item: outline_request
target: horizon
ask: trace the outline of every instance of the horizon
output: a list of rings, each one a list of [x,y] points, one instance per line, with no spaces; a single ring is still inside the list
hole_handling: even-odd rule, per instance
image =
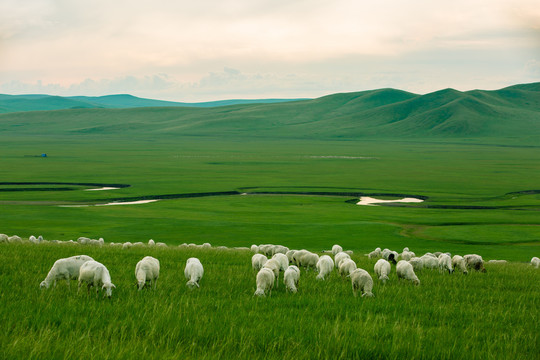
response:
[[[90,4],[48,0],[27,0],[24,7],[14,0],[5,0],[0,5],[0,40],[2,44],[0,59],[0,93],[17,94],[51,94],[61,96],[99,96],[103,94],[130,94],[134,96],[167,101],[204,102],[220,99],[315,98],[331,94],[386,88],[400,89],[417,94],[424,94],[447,88],[465,91],[476,89],[495,90],[514,84],[538,82],[540,75],[540,10],[533,0],[482,0],[436,3],[426,0],[417,0],[405,4],[398,0],[367,4],[341,0],[334,2],[270,2],[263,0],[248,3],[232,0],[200,4],[164,0],[157,6],[140,0],[109,2],[102,0],[91,0]]]

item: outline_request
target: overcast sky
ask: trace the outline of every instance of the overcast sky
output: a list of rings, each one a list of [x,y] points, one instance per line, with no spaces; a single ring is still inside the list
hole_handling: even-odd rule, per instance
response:
[[[45,93],[59,95],[98,95],[129,93],[137,96],[178,101],[201,101],[238,98],[275,98],[316,97],[332,93],[392,87],[422,94],[449,87],[461,90],[501,88],[513,84],[540,81],[540,8],[538,0],[331,0],[206,0],[194,1],[172,0],[23,0],[0,0],[0,94]]]

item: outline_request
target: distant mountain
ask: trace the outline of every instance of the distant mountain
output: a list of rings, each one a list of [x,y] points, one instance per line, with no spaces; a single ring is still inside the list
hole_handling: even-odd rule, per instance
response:
[[[0,115],[0,134],[27,135],[90,135],[124,137],[204,136],[266,138],[340,139],[407,138],[503,138],[514,143],[539,145],[540,141],[540,83],[513,86],[493,91],[477,90],[462,92],[452,89],[446,89],[423,95],[419,95],[395,89],[382,89],[360,92],[335,94],[310,100],[271,103],[245,104],[202,108],[176,107],[150,107],[122,109],[89,109],[79,105],[88,103],[89,99],[69,98],[73,105],[79,104],[77,109],[56,111],[22,112]],[[128,104],[126,99],[105,97],[107,101]],[[28,101],[42,101],[38,97]],[[59,97],[58,102],[66,100]]]
[[[86,108],[127,108],[150,107],[215,107],[242,104],[265,103],[274,103],[303,100],[304,99],[256,99],[252,100],[242,99],[223,100],[217,101],[191,103],[177,102],[141,98],[126,94],[101,96],[97,97],[79,96],[64,97],[47,95],[6,95],[0,94],[0,113],[27,111],[54,110]]]

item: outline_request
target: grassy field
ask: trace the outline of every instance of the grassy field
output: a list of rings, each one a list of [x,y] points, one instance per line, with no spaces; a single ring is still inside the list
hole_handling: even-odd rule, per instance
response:
[[[82,247],[78,245],[30,245],[0,244],[0,289],[2,329],[0,340],[0,359],[110,358],[115,359],[147,358],[152,359],[305,359],[322,358],[345,359],[365,358],[466,359],[532,359],[538,355],[538,320],[540,305],[540,272],[527,264],[487,265],[487,273],[447,274],[425,270],[419,273],[420,287],[398,280],[393,268],[388,284],[382,285],[375,279],[374,298],[353,298],[349,280],[334,273],[324,282],[315,280],[315,272],[302,270],[298,294],[286,293],[282,284],[266,298],[254,298],[255,274],[250,266],[251,252],[235,250],[130,249]],[[111,301],[84,291],[77,293],[75,281],[68,290],[64,282],[43,292],[38,287],[56,258],[87,253],[107,266],[117,287]],[[162,264],[157,290],[137,292],[134,274],[135,264],[145,255],[155,256]],[[183,271],[187,257],[199,257],[206,270],[200,288],[192,291],[186,287]],[[374,260],[353,254],[354,261],[373,275]]]

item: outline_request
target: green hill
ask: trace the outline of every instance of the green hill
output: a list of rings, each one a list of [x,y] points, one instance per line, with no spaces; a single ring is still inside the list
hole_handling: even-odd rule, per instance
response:
[[[264,104],[245,104],[207,108],[169,107],[151,107],[120,109],[75,109],[55,111],[21,112],[0,115],[0,130],[3,134],[56,135],[94,134],[117,136],[139,136],[144,137],[188,135],[193,136],[336,139],[426,137],[451,138],[503,138],[530,144],[540,143],[540,84],[524,84],[510,87],[495,91],[476,90],[467,92],[446,89],[423,95],[418,95],[394,89],[383,89],[351,93],[336,94],[310,100]]]

